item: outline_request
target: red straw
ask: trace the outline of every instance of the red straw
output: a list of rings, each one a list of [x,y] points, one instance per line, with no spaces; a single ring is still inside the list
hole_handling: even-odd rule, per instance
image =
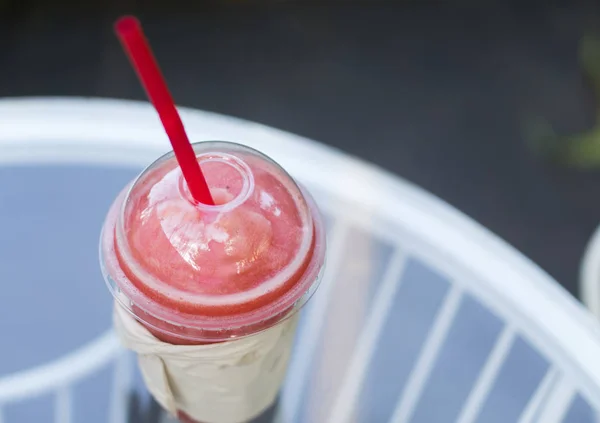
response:
[[[138,20],[132,16],[126,16],[119,19],[115,24],[115,30],[150,99],[154,105],[172,145],[175,155],[193,197],[196,201],[210,205],[215,205],[205,178],[197,161],[196,157],[163,76],[154,57]]]

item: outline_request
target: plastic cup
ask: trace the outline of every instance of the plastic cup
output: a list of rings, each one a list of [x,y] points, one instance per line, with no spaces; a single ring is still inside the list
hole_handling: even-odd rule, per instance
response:
[[[107,216],[101,237],[100,254],[101,267],[108,286],[117,303],[161,341],[179,345],[215,343],[253,335],[280,323],[294,315],[314,293],[320,281],[324,264],[325,242],[323,222],[311,197],[275,162],[260,152],[241,145],[227,142],[201,142],[192,145],[217,205],[198,204],[190,195],[178,165],[172,153],[164,155],[148,167],[117,197]]]

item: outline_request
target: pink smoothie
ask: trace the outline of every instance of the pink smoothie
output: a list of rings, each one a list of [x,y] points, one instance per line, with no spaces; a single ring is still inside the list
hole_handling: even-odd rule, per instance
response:
[[[193,144],[217,206],[195,204],[172,154],[164,156],[142,173],[129,189],[117,198],[106,220],[101,247],[103,269],[110,288],[118,301],[161,340],[177,344],[196,344],[221,341],[258,332],[283,320],[300,308],[315,290],[323,264],[325,247],[322,222],[312,200],[280,166],[260,153],[236,144],[218,142]]]

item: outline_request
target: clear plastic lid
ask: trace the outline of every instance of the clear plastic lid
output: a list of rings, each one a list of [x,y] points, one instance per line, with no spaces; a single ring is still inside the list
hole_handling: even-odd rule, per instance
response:
[[[132,185],[122,203],[116,219],[114,233],[114,250],[118,263],[117,272],[126,277],[113,279],[132,304],[157,319],[198,329],[213,325],[221,327],[224,319],[234,326],[245,326],[252,321],[261,321],[286,313],[297,305],[313,285],[323,264],[324,244],[320,220],[311,200],[279,165],[258,151],[237,144],[222,142],[204,142],[193,145],[216,205],[198,204],[191,196],[179,167],[172,153],[164,156],[147,168]]]

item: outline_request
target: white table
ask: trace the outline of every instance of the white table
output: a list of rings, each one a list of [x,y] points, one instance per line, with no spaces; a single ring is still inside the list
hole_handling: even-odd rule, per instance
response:
[[[260,125],[210,113],[184,109],[181,113],[192,140],[222,139],[245,143],[272,156],[312,191],[327,218],[329,252],[325,280],[307,308],[276,418],[281,422],[461,422],[596,422],[595,409],[600,409],[600,329],[594,319],[549,276],[494,235],[438,199],[385,172],[312,141]],[[104,213],[117,191],[145,165],[169,148],[154,111],[147,104],[101,99],[38,99],[0,100],[0,254],[0,280],[4,282],[0,303],[0,330],[11,342],[0,348],[0,423],[33,421],[122,423],[128,420],[127,405],[131,390],[145,396],[129,356],[121,351],[110,330],[110,297],[104,286],[97,265],[97,238]]]

